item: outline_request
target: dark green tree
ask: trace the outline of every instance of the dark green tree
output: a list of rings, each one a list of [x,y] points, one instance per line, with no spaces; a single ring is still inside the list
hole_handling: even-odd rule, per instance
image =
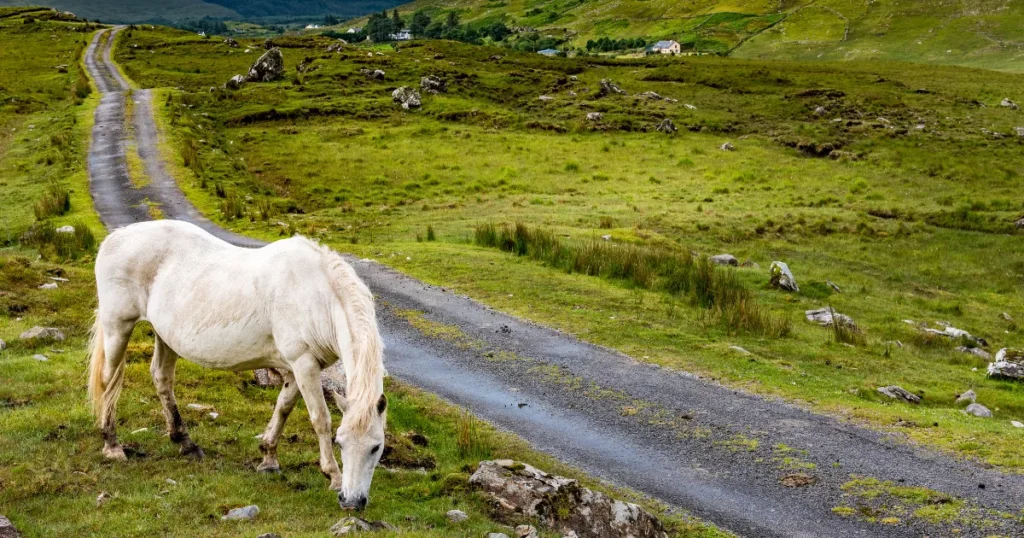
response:
[[[445,25],[447,30],[451,31],[457,29],[460,24],[460,19],[458,13],[455,11],[449,11],[446,17],[446,21]]]
[[[412,33],[416,37],[430,37],[426,35],[427,28],[431,25],[431,18],[427,13],[421,10],[417,10],[413,15],[409,27]]]
[[[402,29],[404,25],[403,21],[397,10],[398,9],[394,9],[392,15],[392,21],[396,32]]]

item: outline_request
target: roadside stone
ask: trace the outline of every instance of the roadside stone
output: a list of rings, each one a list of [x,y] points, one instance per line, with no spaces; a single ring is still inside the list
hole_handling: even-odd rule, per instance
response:
[[[433,75],[429,75],[421,78],[421,89],[429,93],[436,94],[448,92],[448,85],[446,80]]]
[[[391,531],[398,530],[395,526],[383,521],[376,521],[370,522],[357,517],[345,517],[340,520],[331,527],[329,531],[333,537],[342,536],[362,531],[370,531],[387,530]]]
[[[600,81],[599,86],[599,92],[602,97],[612,94],[628,95],[626,94],[628,93],[623,90],[615,83],[611,79],[605,78]]]
[[[1005,98],[1001,101],[1000,106],[1009,108],[1012,110],[1019,110],[1019,106],[1008,98]]]
[[[243,86],[246,81],[245,77],[239,74],[234,76],[225,83],[224,88],[231,90],[238,90]]]
[[[542,524],[555,531],[566,532],[573,530],[582,538],[602,538],[606,536],[632,536],[636,538],[663,538],[667,536],[661,522],[654,516],[635,504],[623,502],[581,486],[577,480],[548,474],[532,466],[511,460],[482,461],[470,480],[470,484],[484,491],[492,500],[494,513],[500,518],[504,515],[513,520],[524,516],[536,519]],[[536,536],[536,529],[530,530],[521,526],[516,528],[516,536]]]
[[[732,143],[727,141],[728,142],[726,142],[720,146],[720,149],[724,151],[735,151],[735,147]]]
[[[983,405],[976,403],[971,403],[964,411],[964,413],[978,417],[984,418],[988,418],[992,416],[991,412],[988,408]]]
[[[770,276],[770,286],[792,292],[799,292],[799,288],[795,279],[787,264],[780,261],[773,261],[769,268]]]
[[[719,255],[710,256],[709,260],[714,264],[718,265],[739,266],[739,261],[733,255],[729,254],[719,254]]]
[[[515,528],[515,531],[517,538],[537,538],[538,534],[536,528],[532,526],[523,524],[525,525],[520,525]]]
[[[257,505],[250,505],[244,507],[236,508],[229,511],[226,515],[222,516],[221,520],[235,520],[248,521],[256,518],[260,510]]]
[[[463,511],[455,509],[450,510],[446,513],[446,517],[453,523],[459,523],[467,520],[470,517]]]
[[[586,114],[586,118],[588,121],[592,121],[594,122],[599,121],[603,118],[603,114],[600,112],[591,112]]]
[[[674,123],[670,118],[666,118],[657,126],[656,130],[659,132],[663,132],[667,134],[673,134],[678,130]]]
[[[988,365],[988,375],[991,377],[1002,377],[1016,379],[1020,379],[1024,378],[1024,351],[1010,348],[1003,348],[996,353],[995,360]]]
[[[400,104],[403,109],[417,108],[421,106],[421,98],[419,92],[412,88],[403,86],[396,89],[392,94],[393,102]]]
[[[57,228],[55,230],[56,233],[65,234],[74,234],[75,230],[74,226],[69,225],[65,225]]]
[[[881,387],[876,389],[881,393],[891,398],[896,399],[903,400],[910,403],[917,404],[921,402],[921,397],[908,391],[899,386],[891,385],[892,386]]]
[[[977,397],[975,391],[971,389],[959,395],[955,401],[955,404],[969,403],[975,403]]]
[[[992,357],[990,353],[982,349],[977,347],[960,346],[956,348],[957,351],[970,354],[977,356],[982,359],[991,360]]]
[[[830,307],[826,307],[817,309],[805,311],[806,320],[824,326],[832,326],[836,323],[845,326],[852,327],[856,327],[855,321],[848,316],[837,312]]]
[[[11,521],[6,517],[0,514],[0,538],[22,538],[21,534]]]
[[[279,48],[275,47],[270,49],[259,58],[251,67],[248,73],[247,82],[269,82],[283,78],[285,68],[283,54]]]
[[[65,341],[65,334],[57,328],[36,326],[20,334],[20,339],[24,340],[55,341]]]

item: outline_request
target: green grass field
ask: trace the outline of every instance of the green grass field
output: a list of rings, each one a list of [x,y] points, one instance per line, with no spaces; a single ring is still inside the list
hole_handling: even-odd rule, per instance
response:
[[[79,55],[92,34],[76,22],[22,22],[35,13],[16,15],[0,8],[0,49],[17,53],[0,55],[0,72],[17,72],[19,76],[2,80],[0,114],[0,233],[0,336],[8,345],[0,354],[0,511],[28,537],[73,536],[239,536],[276,532],[288,537],[321,536],[343,515],[318,468],[314,434],[301,405],[286,426],[280,453],[283,473],[269,476],[253,471],[260,458],[256,436],[269,420],[277,391],[257,388],[248,374],[207,371],[183,361],[178,368],[177,395],[193,437],[208,456],[199,464],[180,457],[164,431],[164,422],[147,367],[152,351],[152,334],[146,325],[135,330],[119,411],[121,440],[136,455],[124,464],[110,464],[101,455],[102,442],[88,410],[86,398],[86,337],[96,303],[91,267],[97,241],[106,234],[91,206],[84,160],[97,96],[79,87]],[[480,459],[500,457],[516,458],[561,474],[580,476],[578,472],[531,450],[520,439],[498,432],[464,412],[412,388],[389,382],[389,430],[394,437],[395,453],[376,474],[366,519],[387,521],[400,529],[381,536],[478,536],[510,530],[492,519],[485,497],[468,489],[468,475]],[[674,536],[711,538],[727,535],[699,522],[673,515],[664,517]],[[35,325],[60,327],[68,336],[64,342],[29,344],[17,338],[21,332]],[[226,522],[219,519],[229,508],[257,503],[262,510],[254,522]],[[73,224],[79,231],[70,240],[39,232]],[[469,520],[454,526],[444,515],[452,507],[468,512]],[[429,445],[421,449],[402,439],[411,430],[427,436]],[[220,414],[217,418],[186,407],[189,402],[209,405]],[[63,278],[56,290],[38,289],[52,277]],[[589,485],[608,491],[607,487],[581,476]],[[613,491],[619,497],[636,498],[629,492]],[[433,461],[433,468],[420,470],[425,461]],[[102,503],[96,502],[102,492],[110,496]]]
[[[1024,464],[1016,448],[1024,434],[1008,422],[1024,417],[1024,394],[1017,383],[985,378],[986,360],[954,349],[960,342],[926,335],[903,320],[929,324],[943,321],[988,339],[991,352],[1022,342],[1017,323],[1001,316],[1019,319],[1024,268],[1013,223],[1024,211],[1018,195],[1021,140],[1013,131],[1024,115],[998,105],[1004,96],[1019,101],[1020,76],[990,71],[890,63],[775,63],[721,58],[613,60],[549,58],[444,42],[416,42],[376,55],[358,47],[327,55],[327,40],[314,37],[284,40],[288,73],[285,81],[228,92],[208,89],[245,70],[252,58],[180,33],[158,30],[124,34],[116,58],[140,86],[163,87],[159,115],[183,187],[198,206],[234,229],[269,240],[298,231],[500,308],[661,365],[683,368],[747,390],[778,396],[1018,472]],[[734,270],[735,278],[754,294],[758,307],[790,320],[792,332],[783,338],[762,337],[731,325],[721,312],[693,307],[684,296],[611,278],[588,276],[474,244],[475,229],[488,222],[547,229],[580,246],[610,235],[610,244],[667,252],[731,253],[761,266]],[[425,96],[423,109],[405,112],[391,102],[390,91],[431,73],[449,79],[449,93]],[[829,305],[853,317],[864,332],[851,346],[803,319],[803,311]],[[788,261],[802,287],[799,294],[769,289],[767,269],[772,260]],[[965,417],[953,404],[956,395],[971,387],[996,414],[992,421]],[[892,403],[875,390],[893,383],[926,396],[920,407]],[[599,97],[598,82],[607,77],[619,83],[630,95]],[[681,130],[672,137],[653,130],[666,117]],[[385,81],[374,81],[359,72],[365,68],[386,70]],[[643,91],[654,91],[679,102],[640,98]],[[586,121],[588,111],[604,114],[598,122]],[[732,344],[753,352],[753,357],[738,355]],[[737,151],[718,149],[729,140]]]

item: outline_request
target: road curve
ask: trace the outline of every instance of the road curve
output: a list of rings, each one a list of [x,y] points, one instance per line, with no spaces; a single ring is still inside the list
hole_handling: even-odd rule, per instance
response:
[[[624,485],[686,510],[741,535],[753,537],[862,537],[947,536],[959,527],[958,536],[1024,535],[1024,527],[1015,519],[992,518],[995,527],[976,528],[964,523],[933,523],[907,518],[900,525],[881,525],[835,514],[831,508],[850,502],[840,487],[856,474],[939,491],[965,500],[980,508],[1018,514],[1024,503],[1024,478],[983,468],[780,402],[733,391],[682,372],[659,368],[488,308],[440,288],[426,285],[373,262],[350,260],[380,300],[380,325],[386,345],[389,374],[471,409],[477,415],[528,440],[534,446],[593,475]],[[140,189],[131,186],[125,164],[124,104],[129,88],[101,46],[116,30],[97,34],[87,52],[86,65],[102,94],[89,155],[90,185],[95,204],[106,227],[113,228],[149,218],[146,202],[158,204],[168,218],[190,221],[235,244],[255,248],[263,243],[222,229],[200,215],[175,184],[159,158],[149,91],[135,89],[135,135],[150,183]],[[422,310],[428,320],[459,327],[472,344],[427,338],[395,312],[406,309]],[[790,472],[777,447],[786,445],[818,481],[808,487],[784,488],[779,479]],[[625,403],[640,409],[636,414],[622,413]]]

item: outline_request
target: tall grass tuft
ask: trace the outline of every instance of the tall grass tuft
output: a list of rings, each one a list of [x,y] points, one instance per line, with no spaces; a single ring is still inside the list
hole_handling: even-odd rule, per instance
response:
[[[71,207],[70,200],[70,194],[67,188],[57,183],[52,183],[48,188],[46,192],[40,200],[35,204],[34,211],[37,220],[44,220],[50,217],[63,215],[70,211]]]
[[[187,139],[182,146],[182,154],[183,162],[186,167],[191,169],[198,175],[202,174],[203,168],[200,158],[199,160],[199,150],[197,141],[193,139]]]
[[[93,252],[96,246],[96,238],[88,227],[80,222],[72,224],[73,232],[59,232],[58,227],[49,221],[42,221],[35,224],[24,233],[21,239],[21,244],[37,248],[44,259],[78,259],[84,254]]]
[[[663,291],[675,297],[687,298],[691,304],[707,310],[710,318],[728,329],[770,336],[785,336],[791,331],[789,319],[767,311],[758,305],[754,296],[739,280],[732,270],[719,268],[706,257],[695,258],[686,252],[681,252],[662,247],[623,245],[597,240],[570,241],[561,239],[548,230],[531,229],[520,223],[512,227],[489,223],[476,226],[474,237],[477,245],[499,249],[543,262],[550,266],[577,273],[625,282],[638,288]]]
[[[457,431],[456,442],[459,454],[463,458],[470,457],[474,458],[487,457],[486,443],[481,438],[481,430],[479,421],[473,414],[466,410],[461,410],[458,416],[456,425]]]
[[[436,240],[436,236],[435,231],[431,224],[427,226],[426,235],[426,241],[431,242],[437,241]]]
[[[233,192],[229,192],[222,201],[220,209],[225,218],[230,220],[242,218],[245,214],[244,205],[243,201]]]

